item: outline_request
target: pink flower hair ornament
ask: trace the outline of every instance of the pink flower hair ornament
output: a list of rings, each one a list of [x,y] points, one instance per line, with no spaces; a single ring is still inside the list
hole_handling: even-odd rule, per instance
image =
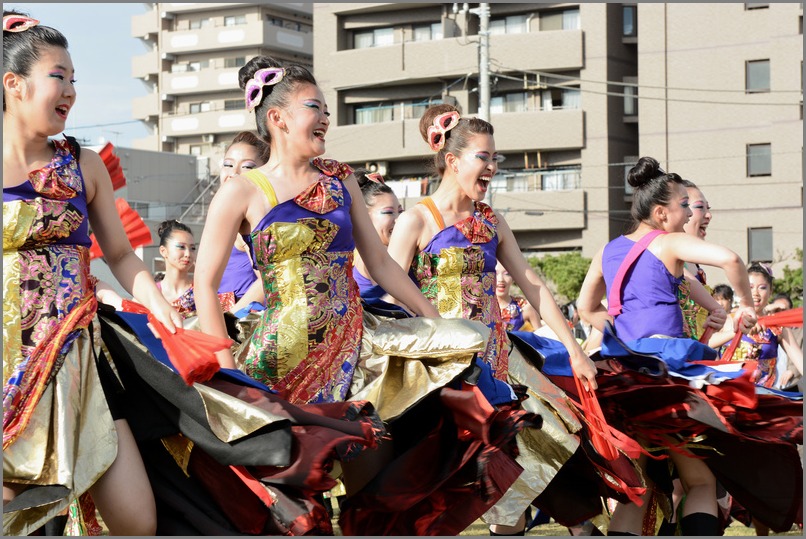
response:
[[[446,138],[446,133],[458,125],[460,117],[459,112],[455,111],[451,111],[438,115],[434,120],[432,126],[428,127],[427,131],[427,135],[429,146],[433,151],[438,152],[444,147]]]
[[[3,17],[3,32],[22,32],[39,24],[39,20],[24,16],[18,15],[7,15]]]
[[[270,67],[257,70],[252,78],[247,83],[245,87],[245,98],[247,110],[251,112],[259,105],[263,98],[263,88],[266,86],[272,86],[280,82],[283,78],[285,74],[285,69],[281,67]]]

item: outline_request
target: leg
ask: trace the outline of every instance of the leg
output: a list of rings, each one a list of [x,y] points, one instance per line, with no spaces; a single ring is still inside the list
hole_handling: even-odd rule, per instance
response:
[[[716,479],[704,461],[699,459],[687,457],[671,451],[670,456],[678,470],[683,487],[686,492],[686,499],[681,520],[681,529],[682,535],[720,535],[720,529],[717,515],[718,511],[716,496]]]
[[[644,472],[645,480],[647,484],[647,492],[642,496],[643,504],[640,508],[636,504],[630,503],[627,504],[619,502],[613,512],[608,528],[608,535],[642,535],[643,519],[645,510],[652,496],[652,484],[646,473],[647,456],[641,455],[638,460],[638,463]]]
[[[755,530],[757,536],[768,536],[770,531],[768,527],[756,519],[754,517],[752,523]]]
[[[91,487],[90,492],[97,507],[112,535],[135,535],[150,536],[156,534],[156,507],[153,494],[142,459],[130,428],[125,420],[115,420],[118,437],[118,451],[116,459],[104,475]]]

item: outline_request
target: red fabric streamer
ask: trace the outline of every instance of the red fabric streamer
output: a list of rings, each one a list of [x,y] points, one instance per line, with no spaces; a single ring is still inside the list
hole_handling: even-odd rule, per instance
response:
[[[116,208],[122,222],[128,239],[133,249],[142,246],[149,245],[153,242],[151,231],[137,212],[129,206],[127,202],[121,198],[117,198],[115,201]],[[102,257],[103,253],[98,243],[94,233],[89,236],[92,243],[90,247],[90,260]]]

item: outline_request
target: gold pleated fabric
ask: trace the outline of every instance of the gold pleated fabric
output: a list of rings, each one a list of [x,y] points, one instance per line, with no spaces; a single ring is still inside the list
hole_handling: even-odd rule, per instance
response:
[[[87,491],[106,471],[114,461],[117,453],[117,433],[95,368],[89,332],[85,329],[73,344],[55,378],[46,388],[30,419],[28,426],[3,453],[3,481],[29,485],[28,489],[59,484],[65,488],[39,506],[3,514],[3,535],[28,535],[67,507],[73,499]],[[100,328],[96,327],[95,336],[100,335]]]
[[[483,353],[490,330],[480,322],[461,319],[410,318],[398,320],[377,317],[364,311],[364,324],[361,354],[353,378],[348,400],[369,400],[384,421],[389,421],[400,415],[429,393],[444,386],[468,368],[472,364],[475,353]]]
[[[516,461],[522,466],[524,471],[496,505],[487,511],[481,518],[487,523],[514,526],[529,505],[546,487],[562,466],[577,450],[580,440],[575,434],[582,426],[566,394],[552,383],[515,348],[509,354],[509,383],[527,386],[529,398],[522,402],[522,408],[539,415],[544,419],[541,429],[527,428],[519,432],[516,437],[519,453]]]

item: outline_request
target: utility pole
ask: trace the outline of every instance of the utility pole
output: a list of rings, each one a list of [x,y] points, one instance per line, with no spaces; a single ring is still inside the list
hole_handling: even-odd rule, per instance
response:
[[[479,117],[490,122],[490,89],[489,56],[489,19],[490,11],[488,3],[480,3],[477,13],[480,20],[480,28],[479,33],[480,37],[479,50]]]

